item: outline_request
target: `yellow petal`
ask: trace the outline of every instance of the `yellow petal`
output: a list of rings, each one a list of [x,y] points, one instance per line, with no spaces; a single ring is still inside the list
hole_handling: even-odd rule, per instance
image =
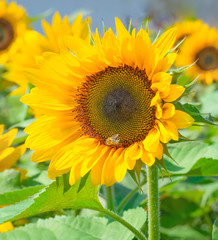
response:
[[[115,178],[117,182],[121,182],[125,175],[127,170],[127,160],[126,162],[128,155],[127,157],[126,150],[124,150],[120,155],[118,159],[117,160],[115,171]]]
[[[0,126],[0,135],[3,133],[4,129],[4,125],[2,123]]]
[[[160,59],[160,60],[157,64],[154,71],[154,74],[158,72],[167,72],[169,69],[173,64],[174,63],[177,56],[177,54],[175,53],[171,53],[169,54],[162,59]]]
[[[182,95],[185,90],[185,88],[183,86],[179,85],[177,85],[173,84],[169,86],[170,91],[169,92],[168,96],[162,99],[165,101],[168,102],[172,102],[176,100]]]
[[[153,129],[149,131],[148,135],[146,137],[143,141],[143,143],[145,150],[149,151],[150,152],[155,152],[159,144],[160,134],[159,130],[157,128],[153,128]]]
[[[142,162],[143,162],[149,166],[152,166],[155,162],[155,158],[153,154],[148,152],[145,150],[143,150],[143,154],[141,158]]]
[[[163,146],[160,142],[158,146],[158,147],[156,151],[156,152],[153,153],[156,158],[160,160],[162,159],[163,155]]]
[[[171,117],[175,114],[175,106],[173,104],[169,103],[165,103],[162,108],[163,113],[162,114],[162,119],[167,119]]]
[[[173,140],[178,141],[179,137],[178,130],[176,126],[172,121],[167,120],[166,119],[163,123],[164,126],[170,136]]]
[[[156,111],[155,115],[156,113],[156,118],[159,119],[162,117],[162,109],[159,103],[157,103],[156,106]]]
[[[0,233],[7,232],[15,229],[14,228],[14,227],[12,223],[10,222],[5,222],[7,223],[0,224]]]
[[[16,135],[18,131],[18,129],[11,129],[11,130],[4,134],[0,136],[0,152],[6,148],[10,146]]]
[[[26,151],[26,147],[23,145],[21,145],[16,148],[8,148],[4,151],[1,153],[0,158],[0,171],[11,168],[19,159],[24,153]]]
[[[164,33],[157,39],[153,45],[157,51],[158,55],[159,53],[159,58],[163,58],[169,51],[172,47],[176,39],[177,32],[177,28],[175,26]]]
[[[69,181],[69,182],[71,186],[77,182],[81,177],[81,173],[80,175],[82,163],[81,161],[76,167],[72,167],[70,172]]]
[[[116,149],[111,149],[110,155],[109,153],[107,160],[106,158],[102,171],[102,174],[101,183],[107,185],[105,186],[109,186],[111,185],[116,181],[115,176],[115,168],[116,162],[119,156],[120,156],[124,149],[123,148],[120,148]]]
[[[115,17],[115,22],[117,34],[117,37],[120,42],[124,42],[122,41],[130,36],[130,35],[126,28],[125,28],[123,24],[120,20],[119,18]]]
[[[157,122],[159,128],[160,134],[160,138],[161,142],[166,143],[170,141],[171,140],[171,136],[170,135],[165,127],[162,122],[158,121]]]
[[[93,185],[97,185],[101,184],[102,172],[103,167],[104,163],[111,151],[109,148],[101,157],[99,160],[94,166],[91,170],[91,177],[92,183]]]
[[[176,126],[178,129],[182,129],[186,128],[190,126],[194,123],[194,119],[188,114],[185,112],[179,110],[175,110],[175,115],[172,117],[168,119],[168,120],[173,122]]]

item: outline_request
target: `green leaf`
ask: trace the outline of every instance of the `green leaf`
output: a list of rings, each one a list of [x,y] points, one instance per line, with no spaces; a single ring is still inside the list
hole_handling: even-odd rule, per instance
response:
[[[29,187],[12,191],[6,192],[2,194],[0,194],[0,205],[10,205],[15,203],[19,201],[25,200],[26,199],[30,196],[39,192],[45,186],[41,185],[36,186],[30,187]]]
[[[115,240],[113,239],[120,240],[130,240],[135,236],[129,230],[119,223],[117,222],[111,222],[113,223],[109,224],[105,232],[103,239],[106,240]],[[139,229],[142,227],[146,220],[147,215],[145,210],[142,208],[141,208],[137,207],[139,208],[129,210],[124,212],[123,217],[126,221],[132,224],[135,228]]]
[[[10,127],[11,128],[25,128],[35,121],[37,119],[30,118],[32,119],[28,119],[21,122],[17,123]]]
[[[35,22],[40,21],[51,15],[54,11],[51,9],[49,9],[40,14],[36,16],[34,16],[30,18],[29,19],[30,24],[31,23]]]
[[[98,199],[99,186],[93,186],[90,177],[87,181],[86,184],[81,191],[77,193],[81,180],[76,183],[65,192],[64,191],[64,183],[63,176],[57,178],[57,180],[51,183],[48,187],[44,188],[38,193],[34,195],[30,198],[7,207],[0,209],[0,223],[8,221],[22,218],[32,216],[49,211],[53,211],[57,210],[70,208],[74,209],[89,208],[87,209],[99,210],[104,209]]]
[[[212,240],[218,240],[218,217],[215,221],[215,222],[213,226]]]
[[[218,142],[211,145],[201,142],[180,142],[182,143],[177,143],[169,145],[168,148],[170,155],[177,161],[179,165],[176,165],[170,158],[166,156],[164,160],[166,166],[168,171],[175,174],[184,174],[192,176],[192,174],[195,176],[211,176],[218,175]]]
[[[187,112],[189,115],[195,119],[195,122],[201,123],[205,123],[214,125],[214,123],[211,118],[210,114],[206,114],[207,116],[208,117],[203,117],[201,113],[199,111],[197,107],[191,104],[186,103],[184,104],[183,104],[179,102],[178,101],[175,105],[176,109],[179,110]]]
[[[200,101],[202,106],[201,111],[204,112],[209,112],[216,116],[218,116],[218,109],[217,105],[218,99],[218,90],[210,89],[208,89],[208,93],[201,96],[200,97]]]
[[[20,144],[24,143],[27,137],[27,134],[23,131],[21,131],[19,130],[15,138],[12,143],[12,145]]]
[[[174,226],[176,227],[168,228],[163,228],[162,227],[161,232],[171,237],[171,239],[184,240],[207,240],[208,238],[198,231],[193,228],[189,226]]]
[[[20,172],[13,169],[8,169],[10,170],[6,170],[0,173],[0,194],[4,194],[3,193],[12,191],[16,189],[20,189],[21,187],[20,176]]]
[[[29,240],[64,240],[68,239],[75,240],[81,239],[94,240],[131,240],[134,236],[129,230],[117,222],[113,222],[108,224],[108,220],[106,218],[102,218],[92,217],[92,218],[77,216],[78,217],[66,216],[55,216],[57,217],[44,220],[40,220],[36,223],[29,224],[23,227],[18,228],[13,231],[1,234],[1,240],[18,240],[22,239]],[[141,208],[137,208],[124,212],[123,218],[127,221],[131,222],[135,227],[140,228],[143,224],[145,220],[146,216],[146,212]]]
[[[10,96],[4,97],[0,100],[0,122],[5,122],[3,123],[7,126],[10,126],[19,122],[21,122],[25,119],[27,112],[28,106],[20,102],[20,96],[12,96],[8,95]]]

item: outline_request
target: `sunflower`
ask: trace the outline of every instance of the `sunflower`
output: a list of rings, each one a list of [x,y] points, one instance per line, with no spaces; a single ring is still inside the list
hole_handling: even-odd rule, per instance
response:
[[[172,53],[167,54],[173,45],[176,37],[176,28],[170,29],[161,36],[152,44],[146,31],[142,29],[136,34],[134,29],[130,34],[117,17],[116,20],[117,38],[111,29],[105,32],[104,37],[100,38],[97,29],[92,46],[80,38],[73,36],[65,36],[60,45],[60,53],[40,60],[38,69],[28,69],[31,83],[37,87],[32,89],[31,93],[22,97],[21,101],[29,105],[34,109],[38,109],[44,114],[24,130],[29,134],[25,145],[35,151],[32,156],[33,162],[39,162],[51,160],[48,171],[48,175],[52,179],[59,175],[70,172],[69,182],[72,186],[78,179],[91,171],[91,178],[94,185],[100,184],[111,185],[122,180],[126,173],[127,169],[133,169],[139,158],[144,163],[150,166],[154,164],[156,158],[161,160],[163,153],[163,145],[172,139],[177,141],[179,137],[178,130],[192,125],[194,120],[186,113],[175,109],[173,102],[179,98],[185,90],[182,86],[171,84],[172,78],[167,72],[175,60],[176,54]]]
[[[28,26],[28,18],[26,14],[25,9],[19,6],[14,2],[8,3],[4,0],[0,0],[0,64],[4,64],[9,61],[18,50],[17,42],[20,37],[22,37],[25,32],[29,27]]]
[[[15,229],[14,228],[14,227],[12,223],[10,222],[6,222],[2,224],[0,224],[0,233],[7,232]]]
[[[12,129],[6,133],[4,134],[2,134],[4,130],[4,126],[2,125],[0,125],[0,171],[3,171],[12,167],[17,160],[22,156],[26,149],[24,145],[21,145],[15,148],[10,146],[12,143],[16,135],[18,130],[16,129]]]
[[[196,61],[196,64],[189,68],[187,72],[187,75],[195,77],[199,77],[199,81],[203,81],[207,84],[212,84],[213,80],[218,81],[218,30],[214,28],[206,28],[195,34],[193,34],[190,38],[185,41],[183,45],[180,49],[180,51],[176,60],[176,66],[180,67],[184,65],[189,65]]]
[[[175,23],[175,27],[177,27],[178,31],[175,43],[175,45],[179,43],[179,42],[185,38],[187,39],[192,36],[192,35],[197,33],[203,30],[204,29],[208,28],[208,25],[202,21],[200,20],[196,20],[194,21],[188,21],[180,22],[176,24]]]
[[[22,39],[20,39],[19,46],[20,51],[13,56],[13,60],[9,62],[5,67],[9,70],[2,76],[9,81],[14,82],[20,87],[13,92],[12,91],[12,95],[24,95],[26,91],[28,83],[28,79],[23,71],[24,68],[29,67],[36,68],[37,66],[36,61],[39,59],[36,57],[41,55],[45,52],[52,52],[59,53],[60,49],[58,41],[64,35],[73,35],[81,38],[85,40],[85,41],[89,41],[89,30],[90,18],[86,18],[83,22],[82,15],[78,15],[75,19],[71,25],[67,16],[65,16],[62,20],[58,12],[56,12],[53,17],[51,26],[50,24],[44,20],[42,21],[42,25],[45,35],[45,36],[33,30],[27,31]]]

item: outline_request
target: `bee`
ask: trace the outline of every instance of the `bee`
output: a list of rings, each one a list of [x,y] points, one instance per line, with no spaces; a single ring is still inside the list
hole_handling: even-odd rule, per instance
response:
[[[118,146],[122,143],[120,143],[120,139],[116,137],[118,137],[118,134],[116,134],[112,136],[107,138],[105,141],[105,144],[108,146]]]

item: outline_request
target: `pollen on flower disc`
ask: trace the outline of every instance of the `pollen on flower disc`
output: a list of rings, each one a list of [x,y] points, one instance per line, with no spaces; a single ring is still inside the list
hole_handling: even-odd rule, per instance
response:
[[[119,139],[119,146],[127,147],[135,142],[139,142],[145,138],[154,125],[155,121],[155,107],[150,105],[155,94],[150,87],[151,83],[144,70],[142,70],[125,65],[126,66],[114,67],[108,67],[104,70],[87,77],[85,81],[78,90],[77,99],[77,105],[74,110],[76,113],[76,120],[80,122],[84,134],[99,140],[101,144],[105,144],[106,140],[111,137],[117,135]]]

